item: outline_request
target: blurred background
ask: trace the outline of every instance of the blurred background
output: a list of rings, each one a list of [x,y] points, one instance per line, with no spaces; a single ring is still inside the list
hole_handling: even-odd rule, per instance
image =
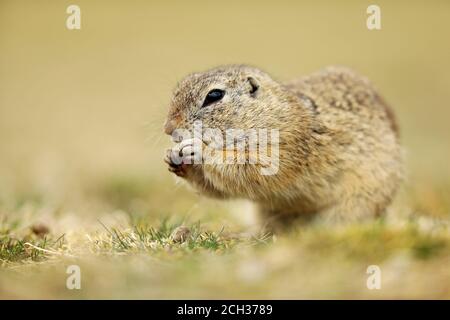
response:
[[[382,30],[370,32],[366,26],[366,9],[373,1],[245,1],[103,1],[99,0],[47,1],[0,0],[0,205],[4,219],[9,219],[25,207],[34,212],[27,222],[40,221],[52,224],[50,229],[68,233],[79,224],[88,228],[91,222],[80,217],[107,215],[116,210],[135,217],[193,216],[219,224],[235,222],[240,227],[239,217],[230,217],[228,204],[203,200],[174,181],[162,160],[164,150],[171,143],[162,130],[172,90],[178,81],[189,73],[229,63],[248,63],[262,68],[281,81],[308,74],[330,64],[347,65],[369,78],[395,110],[400,124],[402,142],[406,148],[409,177],[405,188],[408,206],[433,216],[448,217],[450,182],[450,128],[448,121],[450,114],[450,3],[446,1],[375,1],[381,8]],[[81,30],[68,30],[66,7],[76,3],[81,9]]]

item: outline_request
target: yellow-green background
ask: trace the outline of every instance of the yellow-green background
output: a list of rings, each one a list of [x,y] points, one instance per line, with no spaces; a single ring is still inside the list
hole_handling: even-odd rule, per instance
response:
[[[55,237],[61,234],[73,235],[72,246],[84,248],[87,233],[99,229],[97,218],[127,229],[131,215],[155,220],[165,216],[178,219],[200,219],[217,232],[223,224],[232,230],[243,230],[240,217],[229,204],[201,199],[186,188],[176,184],[162,161],[163,152],[170,140],[161,132],[172,89],[185,74],[228,63],[248,63],[262,68],[278,79],[285,80],[310,73],[330,64],[346,65],[369,77],[395,110],[401,127],[401,140],[405,147],[409,178],[398,210],[420,212],[427,216],[448,219],[450,182],[449,118],[450,114],[450,3],[446,1],[375,1],[381,8],[382,30],[370,32],[366,27],[366,9],[373,1],[133,1],[64,0],[43,1],[0,0],[0,216],[4,221],[22,217],[18,235],[35,222],[46,223]],[[20,271],[0,271],[0,297],[143,297],[290,297],[449,297],[448,257],[414,267],[407,286],[391,283],[391,289],[377,294],[344,280],[357,270],[364,272],[365,263],[353,264],[347,257],[337,261],[320,260],[318,256],[301,258],[297,243],[303,240],[293,237],[271,245],[268,250],[237,257],[208,254],[201,268],[218,269],[221,279],[198,270],[181,272],[175,283],[173,274],[145,262],[149,257],[126,256],[115,266],[109,262],[87,262],[92,285],[86,284],[80,294],[64,289],[64,269],[53,266],[62,262],[14,264]],[[280,261],[287,255],[293,257],[283,267],[284,278],[273,278],[270,267],[264,277],[234,292],[225,279],[235,275],[238,261],[249,259],[249,271],[262,259]],[[66,30],[66,9],[72,3],[81,7],[81,30]],[[322,276],[320,284],[310,283],[316,271]],[[174,266],[184,271],[189,262],[180,260]],[[57,273],[55,282],[43,280],[53,272]],[[113,278],[98,280],[109,269]],[[402,263],[402,249],[393,255]],[[89,257],[90,250],[76,249]],[[155,279],[147,274],[161,272]],[[351,231],[346,241],[353,242]]]

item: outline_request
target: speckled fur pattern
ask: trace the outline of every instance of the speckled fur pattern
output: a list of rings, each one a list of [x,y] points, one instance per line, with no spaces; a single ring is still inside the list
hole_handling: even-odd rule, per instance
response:
[[[204,127],[226,129],[275,128],[280,132],[280,161],[278,174],[266,176],[261,175],[257,164],[217,164],[181,165],[182,176],[202,194],[222,198],[246,198],[254,201],[260,209],[262,217],[274,224],[288,223],[297,218],[318,218],[325,221],[351,221],[374,217],[383,214],[396,192],[403,176],[402,151],[399,142],[398,128],[393,113],[367,79],[344,67],[329,67],[311,75],[285,83],[280,83],[264,72],[256,68],[244,65],[231,65],[189,75],[179,83],[174,92],[165,128],[166,133],[171,134],[174,129],[182,128],[192,130],[194,121],[201,120]],[[226,93],[222,100],[202,109],[202,104],[208,92],[213,89],[223,89]],[[253,94],[250,80],[257,84],[258,90]]]

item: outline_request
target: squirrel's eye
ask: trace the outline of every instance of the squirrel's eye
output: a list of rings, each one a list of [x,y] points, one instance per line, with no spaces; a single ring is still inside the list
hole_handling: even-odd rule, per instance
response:
[[[205,107],[215,102],[221,100],[224,96],[226,91],[218,89],[214,89],[210,91],[206,96],[203,104],[202,107]]]

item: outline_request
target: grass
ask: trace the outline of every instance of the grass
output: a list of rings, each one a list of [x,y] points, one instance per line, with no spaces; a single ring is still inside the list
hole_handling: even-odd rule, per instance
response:
[[[44,261],[46,258],[46,253],[51,252],[55,252],[63,248],[64,242],[64,234],[55,239],[47,238],[47,236],[36,236],[31,230],[24,235],[16,235],[14,225],[17,223],[10,223],[8,229],[8,223],[3,222],[0,226],[3,229],[0,229],[0,264],[4,267],[16,263],[35,262]]]
[[[164,218],[156,228],[143,222],[136,225],[131,225],[126,229],[107,226],[98,219],[98,225],[102,227],[96,232],[85,234],[86,238],[85,244],[89,246],[91,252],[99,255],[145,253],[152,255],[169,251],[190,254],[203,250],[218,253],[232,252],[236,246],[242,245],[255,246],[272,242],[270,233],[266,233],[256,236],[248,236],[234,235],[224,231],[224,226],[218,232],[205,230],[199,222],[186,226],[191,230],[189,236],[181,243],[173,239],[171,235],[180,224],[171,224]],[[3,230],[0,239],[0,260],[4,266],[20,263],[24,264],[28,262],[41,261],[54,254],[73,256],[67,244],[64,233],[55,240],[52,235],[41,236],[33,234],[31,229],[25,231],[21,239],[14,236],[15,227],[16,223],[9,223],[4,221],[2,225]]]
[[[299,241],[306,250],[325,255],[330,252],[338,251],[349,259],[361,260],[373,258],[379,260],[383,260],[401,250],[409,251],[414,258],[426,260],[444,253],[449,254],[450,246],[447,227],[442,222],[436,221],[434,229],[422,230],[418,221],[411,221],[399,228],[394,228],[380,220],[370,224],[341,226],[331,231],[327,228],[319,226],[314,226],[292,232],[289,236]],[[178,225],[171,225],[165,220],[157,227],[143,225],[131,226],[125,230],[113,227],[109,228],[99,221],[105,232],[98,231],[92,234],[86,234],[87,244],[91,247],[91,252],[100,255],[121,253],[132,254],[137,253],[156,254],[161,252],[174,251],[189,255],[203,250],[219,253],[230,253],[243,245],[256,248],[262,245],[268,245],[276,242],[271,234],[265,233],[258,236],[247,236],[236,234],[225,234],[223,228],[217,232],[202,229],[200,222],[188,226],[191,233],[183,243],[177,243],[171,238],[171,234]],[[3,264],[24,263],[32,261],[44,261],[48,255],[56,253],[71,255],[70,251],[65,244],[64,234],[55,240],[46,237],[39,237],[31,234],[19,239],[11,235],[14,230],[10,230],[2,233],[0,240],[0,258]]]
[[[239,243],[239,239],[223,235],[223,229],[218,232],[206,231],[202,231],[199,223],[189,226],[191,233],[184,242],[182,246],[176,246],[174,241],[170,236],[178,225],[169,225],[165,219],[157,228],[150,226],[133,226],[132,229],[124,232],[116,228],[108,228],[102,224],[107,233],[107,238],[100,236],[97,238],[92,239],[96,251],[101,252],[139,252],[141,251],[153,253],[160,251],[171,250],[175,248],[181,249],[189,253],[203,249],[216,252],[230,250]]]

